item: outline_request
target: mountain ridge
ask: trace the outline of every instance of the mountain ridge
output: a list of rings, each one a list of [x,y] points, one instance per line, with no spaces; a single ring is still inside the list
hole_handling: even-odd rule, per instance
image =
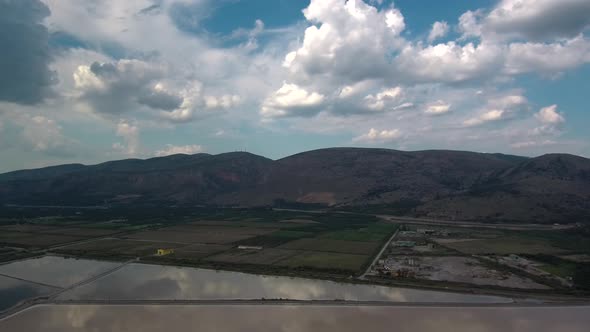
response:
[[[47,205],[151,205],[249,207],[270,206],[320,206],[330,208],[378,208],[409,216],[469,220],[533,222],[587,222],[590,218],[590,159],[568,154],[547,154],[533,158],[502,154],[447,150],[404,151],[385,149],[355,148],[328,148],[299,153],[275,160],[245,152],[231,152],[214,155],[203,153],[192,155],[179,154],[163,157],[111,161],[94,165],[69,164],[30,170],[21,170],[0,174],[0,204]]]

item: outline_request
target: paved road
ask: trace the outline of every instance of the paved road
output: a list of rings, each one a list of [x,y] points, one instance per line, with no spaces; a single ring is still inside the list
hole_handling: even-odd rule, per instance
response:
[[[390,244],[393,239],[395,238],[399,231],[399,227],[383,246],[380,251],[375,257],[364,273],[359,277],[358,278],[362,280],[364,280],[366,276],[377,262],[382,255],[383,253]]]

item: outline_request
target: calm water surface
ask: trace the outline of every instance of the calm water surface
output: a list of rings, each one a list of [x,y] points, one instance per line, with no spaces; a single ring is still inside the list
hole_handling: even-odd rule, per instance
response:
[[[99,299],[104,300],[112,299],[125,300],[148,299],[152,300],[169,299],[273,299],[326,300],[340,299],[347,300],[372,301],[463,303],[502,303],[511,302],[510,299],[493,296],[473,295],[367,285],[357,285],[318,280],[273,276],[263,276],[243,273],[180,267],[140,264],[132,263],[117,271],[93,282],[64,293],[60,295],[59,300]]]
[[[537,307],[533,308],[469,307],[371,307],[367,306],[353,307],[319,306],[242,306],[103,306],[84,305],[80,306],[59,305],[57,306],[37,306],[6,319],[0,322],[0,331],[58,331],[62,332],[79,331],[165,331],[169,332],[184,331],[325,331],[329,332],[368,331],[420,332],[425,331],[448,332],[507,332],[511,331],[526,332],[587,332],[590,326],[590,307]]]
[[[35,297],[47,295],[58,290],[57,288],[50,287],[39,285],[29,282],[18,280],[0,275],[0,311],[6,310],[24,300]]]
[[[15,262],[3,265],[0,265],[0,274],[11,276],[31,281],[65,288],[71,285],[114,268],[122,263],[117,263],[82,259],[68,258],[53,256],[44,256],[44,257],[29,259]]]

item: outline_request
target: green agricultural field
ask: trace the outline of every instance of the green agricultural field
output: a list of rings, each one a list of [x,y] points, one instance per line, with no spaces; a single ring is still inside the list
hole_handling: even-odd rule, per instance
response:
[[[317,252],[302,252],[288,259],[280,261],[277,265],[290,267],[291,268],[307,268],[320,269],[343,270],[354,272],[359,272],[367,259],[367,255],[360,255],[339,253]]]
[[[575,229],[560,231],[539,231],[517,232],[513,232],[512,234],[516,233],[520,238],[533,239],[540,239],[547,242],[552,246],[576,253],[585,254],[590,254],[590,228],[586,227],[581,229]]]
[[[468,236],[464,237],[473,239],[469,241],[461,241],[450,243],[446,243],[443,245],[467,254],[522,254],[529,255],[546,254],[550,255],[565,254],[586,254],[590,253],[590,235],[585,233],[583,228],[582,230],[574,229],[575,230],[551,231],[522,231],[492,230],[488,233],[498,237],[494,238],[482,238],[486,231],[480,231],[477,237]],[[497,236],[499,232],[502,236]]]
[[[85,255],[83,254],[100,255],[104,254],[124,256],[128,257],[141,256],[150,256],[154,254],[158,248],[170,248],[175,249],[183,246],[176,243],[163,242],[153,241],[155,242],[114,239],[102,239],[100,240],[71,245],[62,248],[55,252],[61,253]]]
[[[272,248],[266,248],[268,249],[256,250],[245,250],[235,249],[211,256],[205,259],[207,261],[228,263],[243,264],[271,265],[291,257],[298,254],[297,251]]]
[[[292,240],[294,238],[276,236],[272,235],[263,235],[259,236],[253,237],[242,240],[235,243],[237,245],[254,246],[258,246],[266,248],[271,247],[275,247]]]
[[[373,242],[371,241],[379,242],[384,240],[388,238],[395,229],[397,229],[398,225],[392,224],[374,224],[363,228],[355,229],[347,229],[328,233],[322,236],[322,238],[338,240],[354,241]]]
[[[296,240],[302,238],[309,237],[313,236],[313,233],[299,231],[279,230],[272,233],[268,234],[261,235],[242,240],[234,243],[238,245],[253,246],[258,246],[266,248],[279,246],[285,243]]]
[[[276,237],[281,237],[285,238],[296,239],[308,237],[312,237],[314,234],[310,232],[294,230],[279,230],[277,231],[272,233],[271,236]]]
[[[576,268],[576,264],[574,263],[565,263],[561,264],[544,264],[538,267],[541,269],[556,276],[558,276],[564,278],[571,277],[574,275]]]
[[[57,235],[51,234],[43,234],[21,233],[27,236],[10,239],[5,239],[3,233],[0,237],[0,243],[8,244],[20,247],[34,247],[39,248],[52,246],[56,245],[65,244],[78,241],[85,239],[84,237],[68,236]]]
[[[200,226],[183,225],[179,226],[175,226],[153,230],[142,231],[128,235],[126,238],[153,241],[160,241],[189,244],[196,243],[221,244],[226,244],[239,241],[250,238],[271,233],[275,230],[271,228],[230,227],[224,226]]]
[[[528,255],[524,257],[540,263],[539,268],[547,272],[557,276],[565,278],[574,276],[578,264],[574,262],[556,256],[541,254],[537,255]]]
[[[263,228],[285,228],[296,227],[299,225],[279,225],[272,222],[265,222],[245,221],[237,220],[233,221],[223,220],[201,220],[197,221],[192,221],[183,225],[190,226],[215,226],[238,227]]]
[[[208,256],[229,250],[233,247],[229,245],[203,244],[191,244],[193,245],[185,246],[175,249],[174,253],[166,257],[181,259],[198,260]]]
[[[306,238],[292,241],[280,246],[279,248],[293,250],[301,250],[325,252],[346,253],[364,255],[366,257],[374,252],[379,247],[380,243],[376,242],[347,241],[345,240],[336,240],[325,238]]]

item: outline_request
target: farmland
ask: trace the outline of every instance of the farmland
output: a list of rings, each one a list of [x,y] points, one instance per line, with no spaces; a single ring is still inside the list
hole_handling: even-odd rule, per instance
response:
[[[318,251],[322,252],[345,253],[366,255],[373,253],[379,246],[380,242],[364,242],[358,241],[336,240],[320,238],[307,238],[289,242],[279,247],[284,249]]]
[[[360,270],[367,259],[367,255],[360,255],[339,253],[321,252],[315,252],[311,251],[309,252],[303,252],[283,261],[279,265],[294,268],[298,268],[302,267],[305,268],[328,269],[348,271],[352,273]]]
[[[46,254],[125,261],[138,259],[149,263],[210,268],[258,273],[313,277],[343,280],[355,276],[357,281],[435,287],[485,287],[539,291],[572,291],[587,279],[584,267],[588,265],[590,236],[585,228],[553,231],[537,230],[520,231],[500,228],[455,227],[444,225],[413,225],[361,214],[273,210],[269,209],[199,209],[191,210],[164,209],[155,211],[94,211],[77,214],[49,211],[35,215],[4,217],[0,226],[0,259],[4,261]],[[383,255],[371,264],[383,247]],[[393,242],[384,247],[391,237]],[[159,249],[165,249],[161,255]]]
[[[48,253],[79,257],[97,257],[118,260],[139,259],[166,264],[217,267],[228,269],[291,274],[344,276],[360,274],[386,240],[397,229],[395,224],[383,223],[373,216],[344,215],[327,213],[323,214],[266,210],[236,210],[199,211],[185,214],[161,215],[155,213],[148,218],[128,214],[120,215],[94,211],[89,215],[28,216],[25,223],[17,218],[5,220],[0,227],[0,242],[7,246],[14,246],[37,253]],[[157,250],[163,248],[169,251],[164,255],[157,255]]]

